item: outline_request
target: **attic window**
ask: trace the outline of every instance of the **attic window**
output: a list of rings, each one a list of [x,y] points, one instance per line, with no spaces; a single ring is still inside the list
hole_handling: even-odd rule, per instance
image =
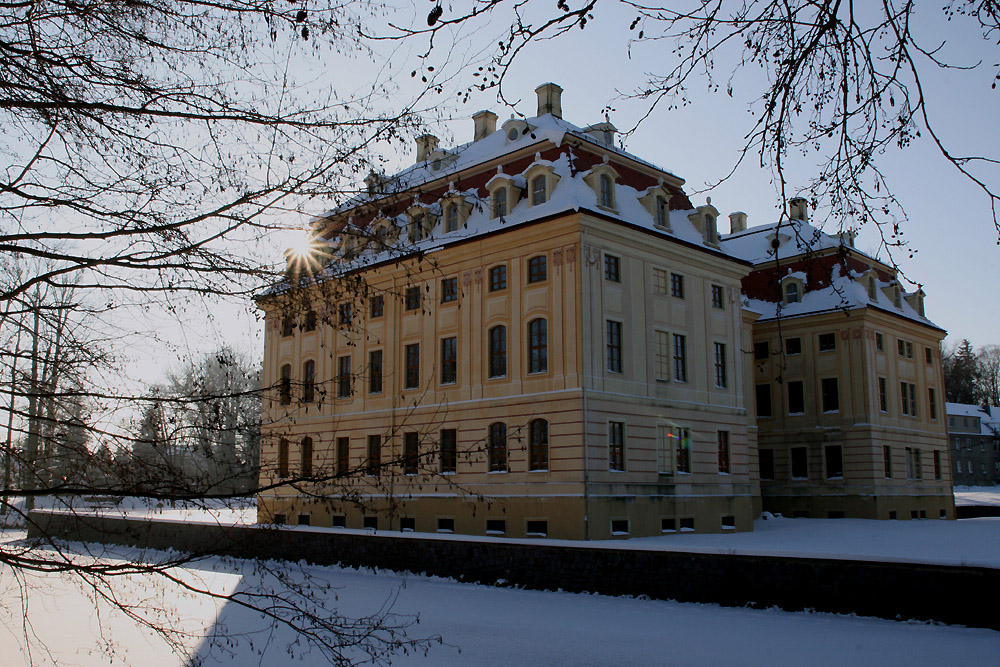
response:
[[[599,184],[600,182],[600,190],[599,197],[600,205],[609,208],[614,208],[613,182],[611,176],[605,173],[600,175]]]
[[[519,135],[517,128],[511,128],[508,132],[507,136],[509,141],[514,141],[518,139]]]
[[[799,284],[795,282],[789,282],[785,288],[785,300],[786,304],[796,303],[800,302]]]
[[[877,301],[877,288],[875,278],[869,275],[868,282],[868,296],[870,301]]]
[[[531,187],[532,196],[531,197],[533,206],[543,204],[546,202],[547,193],[546,184],[546,179],[544,175],[539,175],[532,180]]]
[[[507,191],[506,187],[500,187],[493,194],[492,209],[494,218],[506,216],[507,214]]]
[[[893,299],[893,303],[896,308],[901,308],[901,297],[900,290],[898,286],[894,287]]]
[[[668,227],[668,222],[669,212],[668,201],[663,196],[657,196],[655,200],[655,224],[659,227]]]
[[[705,229],[704,236],[706,243],[715,244],[718,242],[718,238],[715,215],[707,214],[705,216]]]
[[[459,208],[457,204],[454,203],[447,205],[445,217],[445,232],[450,232],[457,231],[459,227]]]

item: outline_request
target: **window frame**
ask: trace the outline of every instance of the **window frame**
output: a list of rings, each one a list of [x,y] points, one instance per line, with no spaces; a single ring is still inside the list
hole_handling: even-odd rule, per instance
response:
[[[421,286],[407,286],[404,292],[404,310],[408,312],[418,310],[421,308]]]
[[[448,429],[441,429],[439,436],[439,458],[440,474],[447,475],[457,474],[457,429],[450,428]]]
[[[606,370],[611,373],[623,374],[623,324],[620,320],[606,319],[605,335],[606,351]]]
[[[504,324],[498,324],[489,328],[487,334],[488,355],[487,366],[487,375],[488,379],[504,378],[507,376],[507,359],[508,345],[507,326]]]
[[[806,414],[805,403],[804,382],[800,380],[786,381],[788,416],[798,416]],[[793,411],[793,396],[792,388],[794,385],[798,390],[798,394],[795,398],[794,404],[800,404],[802,409],[799,411]]]
[[[670,272],[670,296],[674,298],[685,299],[684,279],[684,275],[674,272]]]
[[[537,418],[529,421],[529,472],[549,472],[549,424],[547,420],[541,418]]]
[[[720,389],[728,389],[728,374],[726,354],[726,343],[714,342],[713,348],[715,384],[715,388]]]
[[[508,285],[507,280],[507,264],[499,264],[489,268],[489,292],[496,292],[506,290]]]
[[[404,390],[420,389],[420,342],[404,344]]]
[[[303,361],[302,368],[302,390],[301,403],[311,403],[315,402],[316,392],[316,364],[315,360],[310,359]]]
[[[505,473],[509,471],[509,462],[507,441],[508,435],[508,431],[506,422],[492,422],[488,427],[487,440],[487,469],[489,473]]]
[[[457,384],[458,377],[457,370],[458,353],[457,336],[440,338],[440,385],[452,385]]]
[[[349,436],[340,436],[335,439],[336,469],[336,476],[344,476],[350,471],[350,440]]]
[[[547,255],[545,254],[531,256],[527,261],[527,280],[528,284],[535,284],[547,281]]]
[[[806,446],[793,446],[789,448],[789,471],[790,479],[794,481],[801,481],[809,479],[809,448]],[[802,459],[798,461],[797,452],[801,453]],[[803,475],[797,475],[796,472],[803,472]],[[802,469],[797,471],[801,463]]]
[[[839,399],[839,381],[838,377],[825,377],[820,379],[821,412],[825,414],[839,413],[840,402]]]
[[[304,436],[300,442],[300,476],[304,478],[312,477],[313,471],[313,453],[314,455],[313,439],[309,436]]]
[[[369,304],[369,319],[377,319],[384,316],[384,301],[385,303],[384,295],[380,294],[371,297]]]
[[[604,258],[604,279],[609,282],[617,283],[621,284],[621,257],[613,254],[605,253]]]
[[[837,337],[835,332],[826,332],[817,335],[817,349],[819,353],[822,353],[836,351],[837,347]]]
[[[458,282],[458,277],[449,277],[441,279],[441,292],[440,303],[444,304],[447,303],[457,302],[459,297]]]
[[[350,398],[352,390],[351,355],[344,355],[337,358],[337,393],[336,398]]]
[[[289,463],[289,450],[290,442],[285,438],[280,438],[278,444],[276,474],[278,478],[286,478],[290,476]]]
[[[383,391],[383,371],[384,353],[382,349],[369,351],[369,379],[368,394],[381,394]]]
[[[291,382],[291,364],[282,364],[279,369],[278,398],[279,405],[290,405],[292,401]]]
[[[711,284],[711,299],[712,307],[719,310],[725,310],[724,295],[724,291],[723,286],[716,284]]]
[[[723,475],[732,475],[731,447],[731,433],[727,430],[719,430],[717,433],[718,459],[718,474]]]
[[[548,347],[547,343],[548,337],[547,318],[539,317],[528,322],[528,374],[540,374],[548,372]]]
[[[403,433],[403,474],[406,476],[414,476],[418,474],[419,470],[419,457],[420,433],[413,431],[408,431]]]
[[[686,335],[673,333],[673,352],[672,363],[674,380],[678,382],[687,383],[688,379],[687,368],[686,339]]]
[[[381,434],[369,434],[367,437],[366,460],[366,474],[370,476],[380,477],[382,462],[381,463],[382,446],[382,438]]]
[[[614,420],[608,421],[608,458],[609,472],[626,472],[626,425],[624,421]]]
[[[545,174],[541,174],[531,179],[530,187],[531,193],[531,206],[537,206],[546,203],[547,199],[547,179]]]

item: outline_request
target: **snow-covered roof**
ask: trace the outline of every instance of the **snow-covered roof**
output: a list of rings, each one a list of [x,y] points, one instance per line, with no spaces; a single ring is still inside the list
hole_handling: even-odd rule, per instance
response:
[[[883,289],[895,285],[896,281],[877,281],[874,300],[870,296],[866,285],[858,280],[864,273],[845,274],[840,264],[832,266],[829,284],[821,288],[810,287],[801,294],[799,302],[786,304],[755,298],[748,299],[752,308],[762,313],[762,319],[777,317],[779,310],[782,317],[789,317],[868,307],[875,307],[909,319],[940,328],[925,316],[920,314],[904,297],[913,295],[901,291],[899,306]],[[845,242],[839,234],[829,234],[803,220],[788,219],[780,222],[759,226],[721,237],[720,245],[725,252],[758,265],[772,262],[776,259],[793,260],[806,254],[840,248]],[[795,277],[805,283],[807,278],[800,262],[791,262],[779,280]],[[877,261],[851,246],[852,253],[873,263]],[[777,248],[772,242],[778,240]]]
[[[987,408],[982,405],[954,403],[946,403],[946,414],[950,417],[976,417],[980,419],[980,423],[981,435],[991,436],[1000,433],[1000,407],[994,406]]]

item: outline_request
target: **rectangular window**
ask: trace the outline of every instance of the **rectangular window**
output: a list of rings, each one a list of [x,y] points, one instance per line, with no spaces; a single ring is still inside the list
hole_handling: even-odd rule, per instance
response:
[[[506,376],[507,372],[507,329],[502,324],[489,329],[489,377],[493,378]]]
[[[278,477],[289,477],[289,441],[281,437],[278,444],[278,450],[277,473]]]
[[[824,413],[839,411],[839,387],[837,378],[823,378],[821,381],[821,392],[822,408]]]
[[[340,325],[346,326],[351,324],[353,313],[353,303],[345,302],[338,304],[338,321]]]
[[[907,479],[916,480],[922,479],[922,468],[921,453],[920,448],[906,448],[907,468]],[[970,462],[970,473],[971,471],[971,460]]]
[[[610,282],[621,283],[620,268],[620,258],[612,255],[605,255],[605,279]]]
[[[528,520],[526,523],[526,535],[531,536],[538,536],[543,537],[547,536],[547,520]]]
[[[407,287],[404,294],[404,304],[405,310],[410,311],[419,309],[421,302],[421,289],[418,285],[411,287]]]
[[[774,454],[773,449],[760,449],[758,454],[759,458],[760,479],[771,481],[775,479]]]
[[[914,417],[918,417],[916,399],[916,385],[912,383],[902,382],[900,384],[902,414]]]
[[[440,434],[440,466],[441,472],[447,474],[457,472],[457,430],[453,429],[443,429]]]
[[[367,473],[370,475],[379,476],[381,468],[381,435],[369,435],[367,446]]]
[[[657,381],[669,381],[670,375],[670,350],[669,333],[657,330],[654,333],[654,376]]]
[[[802,350],[801,343],[801,339],[797,337],[785,339],[785,347],[784,345],[785,354],[791,356],[801,354]]]
[[[942,474],[941,451],[933,451],[934,479],[938,481],[942,480]]]
[[[912,342],[907,341],[909,342],[906,342],[906,357],[910,359],[914,358],[913,357],[913,346]]]
[[[507,288],[507,265],[499,265],[492,267],[489,271],[489,291],[492,292],[504,290]]]
[[[673,339],[673,356],[674,380],[681,382],[687,382],[686,351],[686,337],[678,334],[674,334]]]
[[[337,395],[340,398],[350,397],[351,393],[352,378],[351,371],[351,356],[338,357]]]
[[[338,437],[336,440],[336,474],[339,476],[346,476],[350,470],[349,463],[350,445],[350,441],[349,437]]]
[[[457,277],[453,277],[451,278],[446,278],[441,280],[441,302],[445,303],[457,301],[458,297],[458,286]]]
[[[724,299],[723,294],[724,294],[722,286],[716,285],[711,285],[711,296],[712,306],[717,309],[724,309]]]
[[[882,333],[876,332],[875,336],[876,350],[880,352],[884,352],[885,348],[884,343],[884,336]]]
[[[369,393],[381,393],[383,389],[383,350],[376,350],[369,353]]]
[[[622,323],[614,320],[606,320],[606,353],[607,369],[609,372],[622,373]]]
[[[529,334],[529,356],[528,373],[539,373],[547,371],[547,320],[540,318],[531,321],[528,326]]]
[[[715,384],[716,388],[727,388],[726,348],[725,344],[716,342],[714,346]]]
[[[407,344],[404,349],[404,360],[405,364],[404,383],[404,388],[409,389],[418,388],[420,384],[419,364],[420,360],[419,343]]]
[[[885,377],[877,377],[878,387],[879,409],[882,413],[887,412],[888,401],[887,394],[887,382]]]
[[[546,256],[542,255],[533,257],[528,260],[528,283],[535,283],[547,280],[547,260]]]
[[[679,473],[691,473],[691,442],[690,429],[685,427],[673,427],[672,434],[675,443],[676,457],[676,471]]]
[[[787,383],[788,391],[788,410],[789,414],[804,414],[805,410],[804,399],[804,386],[802,381],[791,381]]]
[[[893,478],[892,455],[892,447],[889,445],[883,445],[883,460],[884,476],[887,480]]]
[[[771,384],[758,384],[755,386],[756,408],[756,413],[758,417],[768,418],[772,417]]]
[[[419,464],[419,434],[416,432],[406,432],[404,435],[404,443],[403,462],[404,474],[409,475],[417,475]]]
[[[486,519],[486,533],[489,535],[501,535],[506,534],[506,519]]]
[[[905,342],[901,339],[897,339],[898,356],[903,357],[905,356]]]
[[[818,336],[818,347],[820,352],[832,351],[836,349],[836,337],[835,333],[825,333]]]
[[[306,437],[301,441],[300,448],[300,473],[302,477],[307,478],[312,476],[313,466],[313,443],[311,438]]]
[[[925,347],[925,361],[928,365],[933,363],[933,350],[929,347]]]
[[[670,276],[671,296],[682,299],[684,298],[684,276],[676,273],[671,273]]]
[[[656,442],[657,452],[657,473],[663,475],[668,475],[673,473],[673,446],[672,448],[673,436],[672,430],[669,426],[663,425],[657,425],[656,430],[657,438]]]
[[[291,402],[291,366],[287,364],[281,367],[279,387],[279,403],[282,405],[289,405]]]
[[[490,425],[488,429],[487,439],[488,459],[488,468],[489,472],[508,472],[507,443],[507,426],[502,422],[497,422]]]
[[[805,447],[793,447],[790,449],[791,467],[791,475],[792,479],[808,479],[808,449]]]
[[[384,295],[377,295],[372,297],[371,298],[369,303],[370,309],[370,318],[381,318],[384,314]]]
[[[281,323],[281,337],[288,337],[292,336],[294,331],[295,325],[295,321],[293,317],[287,315],[282,318]]]
[[[826,475],[827,479],[843,479],[843,454],[841,445],[829,445],[824,448],[825,450]]]
[[[625,423],[613,421],[609,423],[608,447],[609,457],[609,470],[614,471],[625,471]]]
[[[718,448],[718,465],[720,474],[731,474],[730,446],[730,433],[727,431],[719,431],[717,436]]]
[[[754,343],[754,356],[755,360],[765,360],[769,358],[770,354],[770,344],[766,341]]]
[[[305,332],[315,331],[317,327],[317,314],[315,310],[310,309],[306,314],[303,329]]]
[[[654,268],[653,271],[653,290],[655,294],[666,295],[668,292],[668,272],[662,269]]]
[[[441,340],[441,384],[453,384],[457,382],[457,337],[449,337]]]
[[[928,388],[928,398],[929,418],[933,420],[937,419],[936,393],[934,388]]]

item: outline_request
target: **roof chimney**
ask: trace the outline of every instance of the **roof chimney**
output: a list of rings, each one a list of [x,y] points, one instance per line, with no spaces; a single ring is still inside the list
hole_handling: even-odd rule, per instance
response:
[[[563,90],[559,85],[550,82],[541,85],[535,89],[537,97],[537,116],[541,116],[549,113],[558,118],[562,118],[561,101],[561,94]]]
[[[747,227],[747,214],[744,212],[738,211],[732,213],[729,215],[731,228],[730,233],[736,233],[745,231]]]
[[[473,141],[478,141],[492,134],[496,131],[496,127],[498,116],[493,112],[486,110],[482,110],[472,115],[475,126]]]
[[[437,137],[431,134],[424,134],[416,138],[417,150],[416,162],[419,163],[425,161],[432,152],[437,148],[439,141]]]
[[[808,221],[808,205],[806,199],[799,197],[794,197],[789,200],[788,205],[788,212],[790,219],[806,222]]]

